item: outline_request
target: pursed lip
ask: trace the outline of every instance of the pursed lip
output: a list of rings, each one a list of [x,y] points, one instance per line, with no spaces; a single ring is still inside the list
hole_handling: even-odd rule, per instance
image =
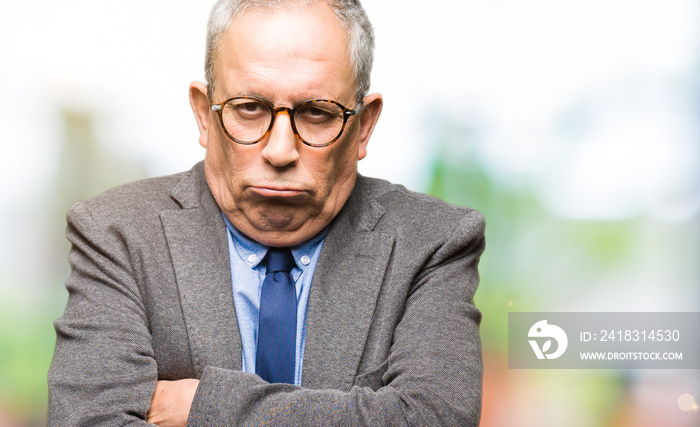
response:
[[[272,197],[287,198],[298,197],[305,193],[305,191],[297,188],[282,186],[260,185],[255,185],[248,188],[254,193],[262,197]]]

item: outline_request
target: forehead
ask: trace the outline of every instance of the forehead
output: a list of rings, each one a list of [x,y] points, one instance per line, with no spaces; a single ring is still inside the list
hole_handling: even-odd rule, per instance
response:
[[[222,84],[225,89],[252,93],[264,89],[280,95],[293,89],[303,95],[306,91],[311,95],[339,96],[353,86],[353,70],[350,58],[347,33],[330,7],[326,3],[296,4],[273,9],[259,7],[251,9],[234,18],[220,41],[214,69],[218,85]]]

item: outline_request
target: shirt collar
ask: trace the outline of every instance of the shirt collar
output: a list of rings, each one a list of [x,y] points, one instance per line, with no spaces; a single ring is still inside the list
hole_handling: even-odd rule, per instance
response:
[[[256,269],[262,261],[267,253],[269,247],[249,238],[234,227],[222,211],[222,216],[228,230],[231,235],[235,250],[244,263],[252,269]],[[316,235],[310,239],[300,244],[290,248],[298,269],[304,270],[309,264],[319,246],[327,234],[328,226]]]

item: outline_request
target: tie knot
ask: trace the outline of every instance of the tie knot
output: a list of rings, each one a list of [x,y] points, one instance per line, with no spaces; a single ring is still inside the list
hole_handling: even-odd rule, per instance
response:
[[[269,248],[267,255],[267,273],[283,271],[289,273],[296,265],[291,252],[288,248]]]

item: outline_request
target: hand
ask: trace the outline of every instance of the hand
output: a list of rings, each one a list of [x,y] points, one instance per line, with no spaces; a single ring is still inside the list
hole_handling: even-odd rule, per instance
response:
[[[162,427],[185,427],[187,423],[189,413],[193,399],[200,381],[192,378],[174,381],[158,381],[152,398],[152,402],[147,417],[147,421]]]

